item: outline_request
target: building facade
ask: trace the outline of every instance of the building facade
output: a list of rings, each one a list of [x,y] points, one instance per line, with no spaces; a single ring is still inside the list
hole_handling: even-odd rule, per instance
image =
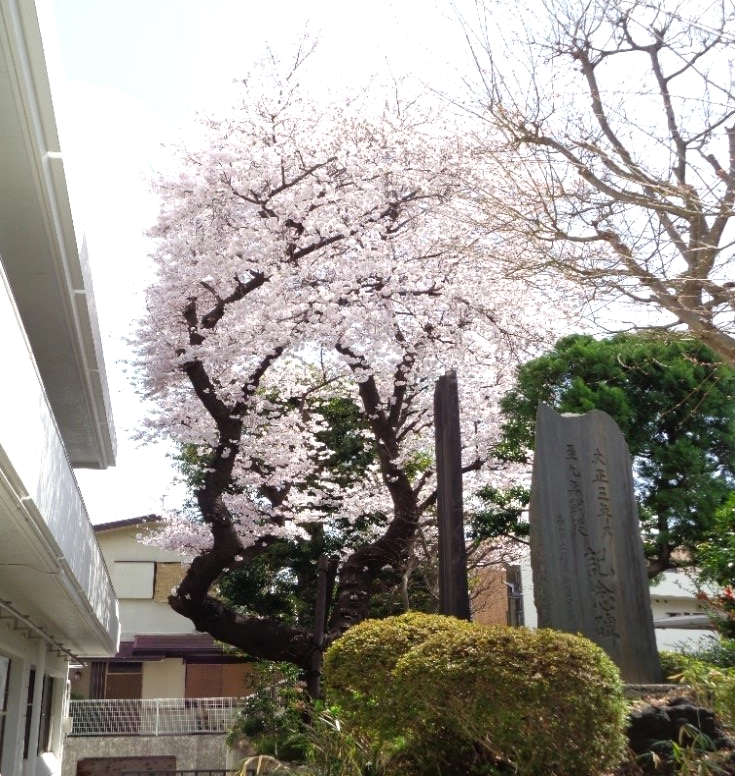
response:
[[[121,639],[118,652],[113,656],[101,654],[70,672],[72,729],[66,745],[63,776],[85,776],[146,768],[138,762],[145,762],[147,768],[213,771],[227,767],[226,734],[245,696],[252,692],[252,664],[215,642],[210,635],[196,632],[191,621],[173,611],[167,601],[171,589],[179,583],[184,573],[181,556],[139,541],[139,535],[155,530],[158,520],[154,515],[97,525],[95,532],[120,605]]]
[[[196,632],[190,620],[173,611],[167,601],[170,591],[182,580],[184,569],[181,556],[139,541],[139,535],[156,529],[157,517],[147,516],[97,525],[94,529],[113,584],[120,608],[121,634],[120,648],[116,655],[92,660],[80,670],[72,673],[72,690],[75,698],[96,699],[127,699],[241,697],[252,692],[250,665],[239,656],[227,651],[207,634]]]
[[[3,333],[3,374],[0,383],[0,773],[12,776],[49,776],[60,773],[65,727],[68,666],[92,655],[116,653],[119,633],[117,602],[73,473],[73,467],[104,469],[114,463],[115,443],[103,359],[85,252],[76,241],[57,132],[42,34],[43,21],[33,0],[0,0],[0,328]]]

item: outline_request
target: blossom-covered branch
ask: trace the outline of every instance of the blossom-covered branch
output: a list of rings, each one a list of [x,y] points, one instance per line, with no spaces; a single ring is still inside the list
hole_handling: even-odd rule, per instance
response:
[[[314,646],[305,630],[241,612],[223,602],[217,587],[227,571],[260,556],[275,541],[294,536],[334,514],[353,521],[367,514],[386,516],[385,526],[366,544],[342,558],[327,641],[367,615],[372,583],[386,565],[403,573],[421,517],[434,506],[432,382],[450,366],[459,369],[465,425],[466,471],[479,474],[497,436],[497,400],[510,382],[518,355],[553,341],[557,331],[537,311],[548,303],[547,290],[506,278],[488,245],[454,209],[469,180],[483,172],[466,152],[461,129],[419,102],[400,110],[346,102],[315,103],[290,79],[272,94],[250,85],[230,117],[209,121],[201,148],[179,153],[176,171],[155,181],[162,208],[155,228],[157,279],[149,290],[149,314],[139,329],[139,361],[144,389],[157,406],[147,431],[200,451],[203,473],[194,489],[199,515],[192,523],[173,516],[158,540],[197,552],[182,583],[169,599],[173,608],[213,635],[252,654],[309,666]],[[324,442],[325,422],[317,407],[335,397],[348,399],[355,407],[374,463],[350,473],[324,465],[334,452]],[[556,298],[556,326],[564,321],[563,304]]]

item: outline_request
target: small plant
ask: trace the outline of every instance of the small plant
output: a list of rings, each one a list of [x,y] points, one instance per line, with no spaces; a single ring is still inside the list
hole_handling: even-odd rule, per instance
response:
[[[675,651],[665,651],[660,653],[661,663],[661,669],[667,677],[664,667],[678,666],[682,660],[689,658],[705,663],[717,668],[735,668],[735,640],[718,635],[712,635],[700,640],[696,646],[683,645]],[[669,676],[679,672],[670,670]]]
[[[696,659],[681,655],[676,660],[679,670],[671,678],[690,688],[696,702],[700,705],[712,709],[721,724],[732,727],[735,723],[735,668],[719,668]]]
[[[338,718],[339,709],[323,710],[314,715],[311,725],[306,729],[305,736],[308,743],[307,750],[307,758],[314,776],[383,776],[387,774],[392,755],[388,747],[376,743],[363,733],[357,730],[349,730]]]
[[[735,640],[718,635],[705,638],[695,647],[686,647],[680,651],[685,655],[720,668],[735,668]]]
[[[295,773],[286,764],[281,762],[273,757],[266,755],[257,755],[246,759],[242,765],[239,776],[258,776],[265,773],[273,773],[277,771],[284,776]]]
[[[263,662],[255,666],[255,692],[247,698],[228,733],[226,744],[232,748],[242,737],[249,739],[258,755],[266,755],[283,760],[302,760],[304,756],[303,722],[307,705],[305,691],[298,679],[298,669],[290,664]]]
[[[709,757],[716,750],[713,741],[693,725],[683,725],[680,729],[678,742],[672,742],[672,757],[676,770],[676,776],[715,776],[726,772]]]

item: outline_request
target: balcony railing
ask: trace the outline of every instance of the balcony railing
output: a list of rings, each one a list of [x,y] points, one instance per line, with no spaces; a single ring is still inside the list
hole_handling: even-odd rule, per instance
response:
[[[226,733],[243,703],[245,698],[214,697],[185,699],[177,698],[142,699],[72,700],[69,707],[69,714],[73,721],[70,736],[146,736]]]

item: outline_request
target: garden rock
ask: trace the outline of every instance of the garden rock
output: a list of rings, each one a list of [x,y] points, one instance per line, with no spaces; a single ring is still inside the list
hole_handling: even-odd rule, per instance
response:
[[[660,705],[648,705],[631,711],[629,715],[627,734],[630,748],[638,758],[639,763],[646,773],[661,773],[666,770],[661,761],[656,768],[657,759],[665,761],[670,759],[673,749],[672,741],[680,745],[680,732],[683,727],[690,726],[703,734],[712,741],[714,749],[735,749],[735,744],[716,723],[714,713],[709,709],[694,705],[689,699],[682,697],[675,697]],[[653,754],[657,757],[646,757],[645,754]]]

